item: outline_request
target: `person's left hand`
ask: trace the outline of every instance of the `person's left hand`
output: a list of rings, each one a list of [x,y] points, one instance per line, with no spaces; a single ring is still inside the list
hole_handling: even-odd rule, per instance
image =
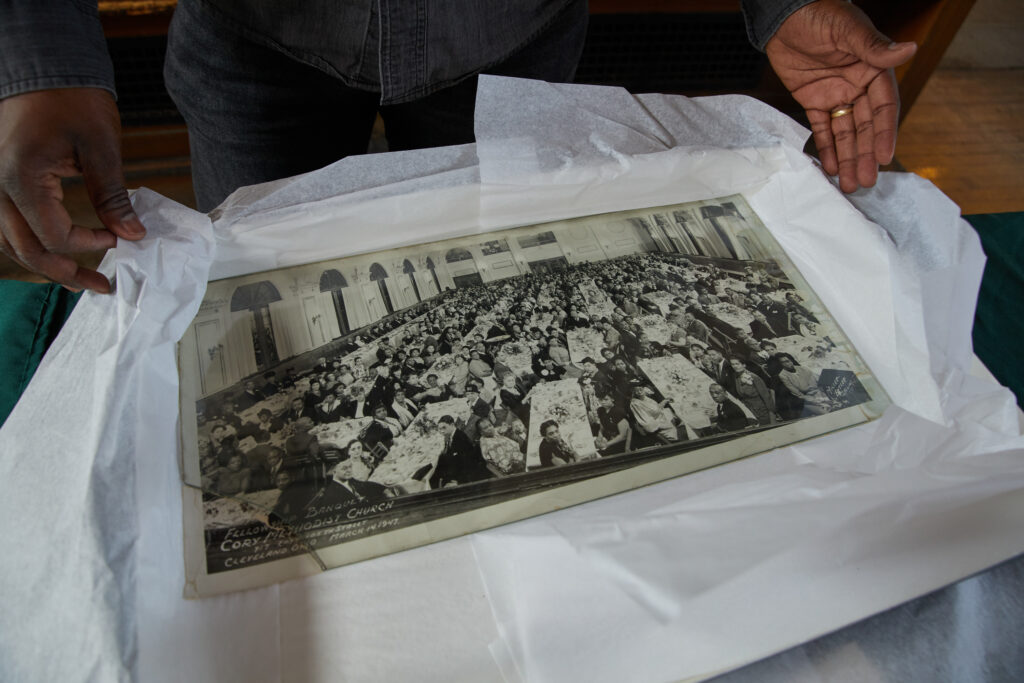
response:
[[[890,163],[894,154],[899,107],[899,98],[893,68],[910,60],[916,51],[915,43],[895,43],[879,32],[863,12],[845,0],[817,0],[790,15],[766,45],[765,50],[775,71],[794,97],[805,108],[822,165],[829,175],[838,175],[843,192],[874,186],[879,166]],[[853,110],[837,116],[842,110]]]

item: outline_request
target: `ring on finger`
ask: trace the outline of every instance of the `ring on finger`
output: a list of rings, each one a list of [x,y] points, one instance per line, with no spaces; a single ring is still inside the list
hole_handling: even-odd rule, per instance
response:
[[[853,104],[847,104],[836,108],[831,111],[830,116],[833,120],[849,114],[854,113]]]

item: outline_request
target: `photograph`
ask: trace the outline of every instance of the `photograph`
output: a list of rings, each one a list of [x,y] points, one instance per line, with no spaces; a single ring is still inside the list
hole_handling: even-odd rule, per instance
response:
[[[187,580],[190,597],[252,587],[449,538],[679,476],[874,419],[889,400],[847,338],[741,195],[697,202],[595,215],[381,251],[210,282],[198,314],[179,344]]]

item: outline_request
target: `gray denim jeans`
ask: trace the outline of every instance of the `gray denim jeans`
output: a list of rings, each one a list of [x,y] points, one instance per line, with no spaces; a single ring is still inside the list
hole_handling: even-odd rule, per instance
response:
[[[208,212],[238,187],[286,177],[317,169],[348,155],[365,153],[377,111],[383,118],[390,150],[401,150],[472,142],[477,74],[412,102],[380,106],[379,92],[352,88],[327,72],[251,36],[249,32],[198,2],[180,2],[171,26],[165,70],[167,88],[186,121],[190,136],[193,180],[199,209]],[[534,38],[502,63],[486,68],[487,73],[562,82],[572,81],[585,39],[587,14],[585,2],[565,8]]]

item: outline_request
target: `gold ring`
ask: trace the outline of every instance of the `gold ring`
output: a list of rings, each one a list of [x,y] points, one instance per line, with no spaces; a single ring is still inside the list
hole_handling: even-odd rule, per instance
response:
[[[834,119],[853,113],[853,105],[847,105],[833,110],[830,114],[831,118]]]

